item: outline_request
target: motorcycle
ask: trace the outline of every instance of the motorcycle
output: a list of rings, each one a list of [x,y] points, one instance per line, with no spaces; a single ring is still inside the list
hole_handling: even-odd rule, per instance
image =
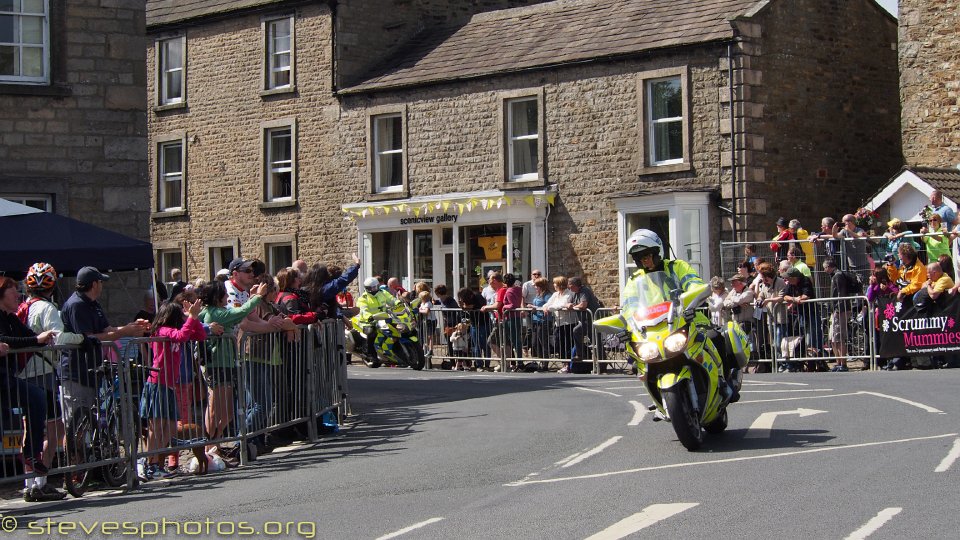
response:
[[[681,443],[691,452],[699,449],[703,441],[703,433],[720,434],[726,429],[728,421],[727,406],[739,399],[743,371],[751,353],[749,338],[738,323],[730,321],[725,328],[714,327],[705,316],[695,310],[710,294],[709,285],[701,284],[682,294],[678,283],[666,272],[647,272],[637,283],[637,297],[622,299],[621,313],[599,319],[593,323],[600,333],[616,336],[636,363],[639,375],[654,403],[649,410],[658,412],[655,420],[665,420],[671,423]]]
[[[365,320],[360,320],[360,314],[350,319],[352,328],[348,328],[346,334],[346,347],[348,352],[359,356],[369,368],[378,368],[384,363],[421,370],[425,367],[426,360],[422,345],[419,338],[416,320],[411,304],[399,302],[386,311],[374,314]],[[384,339],[375,339],[378,344],[376,357],[371,358],[368,351],[367,338],[371,334]],[[377,334],[372,334],[375,327]]]

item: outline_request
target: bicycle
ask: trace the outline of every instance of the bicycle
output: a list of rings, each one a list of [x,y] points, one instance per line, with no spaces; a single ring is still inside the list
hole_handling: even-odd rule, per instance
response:
[[[93,471],[97,470],[105,483],[112,488],[118,488],[124,485],[130,463],[130,446],[123,432],[119,366],[105,359],[100,367],[92,370],[98,382],[96,403],[90,407],[77,407],[66,427],[67,438],[66,450],[70,465],[80,465],[105,461],[110,462],[99,467],[88,467],[69,472],[65,475],[64,488],[75,497],[81,497],[86,491],[93,477]],[[131,410],[134,426],[140,426],[138,412],[135,406]],[[151,367],[130,365],[149,371],[158,371]]]

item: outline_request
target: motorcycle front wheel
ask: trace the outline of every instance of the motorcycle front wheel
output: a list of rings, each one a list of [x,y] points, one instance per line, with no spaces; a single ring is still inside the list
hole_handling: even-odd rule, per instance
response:
[[[426,359],[422,347],[417,343],[405,343],[403,346],[404,354],[409,367],[414,370],[421,370],[425,367]]]
[[[677,388],[673,388],[663,393],[666,406],[670,417],[671,423],[679,440],[688,451],[695,451],[699,449],[702,443],[703,435],[700,422],[699,413],[692,408],[686,384]]]

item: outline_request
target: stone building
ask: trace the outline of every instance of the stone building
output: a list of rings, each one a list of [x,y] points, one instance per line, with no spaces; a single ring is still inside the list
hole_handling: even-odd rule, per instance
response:
[[[631,264],[620,247],[629,231],[642,225],[661,231],[677,256],[690,260],[705,273],[718,268],[716,243],[733,238],[767,238],[779,214],[810,222],[849,210],[900,166],[895,20],[871,0],[716,0],[710,1],[574,0],[536,1],[348,0],[333,3],[250,0],[190,2],[148,1],[148,80],[153,240],[162,260],[184,258],[192,275],[209,276],[234,255],[262,256],[274,270],[294,258],[342,262],[350,251],[360,251],[366,274],[382,271],[407,280],[477,287],[485,270],[498,268],[527,276],[535,266],[550,274],[584,275],[605,300],[612,300]]]
[[[904,159],[908,165],[923,167],[945,167],[954,168],[960,166],[960,29],[960,0],[900,0],[899,52],[903,150]]]
[[[145,99],[146,80],[144,3],[133,0],[21,0],[0,3],[0,190],[1,197],[77,219],[142,240],[149,239]],[[106,306],[109,312],[132,315],[141,305],[137,294],[106,294]],[[128,287],[146,286],[150,280],[126,279]]]

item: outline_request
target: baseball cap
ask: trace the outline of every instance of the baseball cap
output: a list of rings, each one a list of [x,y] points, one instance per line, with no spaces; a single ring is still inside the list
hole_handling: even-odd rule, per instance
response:
[[[776,222],[776,226],[786,227],[784,228],[788,227],[789,223],[784,217],[779,217]]]
[[[795,267],[790,267],[783,273],[784,277],[793,278],[799,278],[803,276],[803,274],[800,270]]]
[[[88,286],[97,281],[108,281],[110,276],[100,273],[96,267],[88,266],[80,269],[77,274],[77,284],[81,286]]]
[[[737,281],[741,281],[739,282],[747,283],[746,282],[748,278],[740,274],[734,274],[729,280],[731,283]]]
[[[228,264],[227,270],[231,273],[238,270],[242,270],[248,268],[252,266],[253,261],[240,258],[235,258]]]

